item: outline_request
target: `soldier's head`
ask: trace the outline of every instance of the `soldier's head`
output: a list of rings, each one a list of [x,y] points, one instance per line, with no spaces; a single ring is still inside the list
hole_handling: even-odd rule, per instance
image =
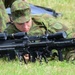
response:
[[[21,0],[20,0],[13,2],[13,3],[11,7],[11,9],[12,19],[17,29],[21,30],[19,31],[28,32],[30,29],[32,24],[31,15],[31,11],[29,3],[25,2]]]

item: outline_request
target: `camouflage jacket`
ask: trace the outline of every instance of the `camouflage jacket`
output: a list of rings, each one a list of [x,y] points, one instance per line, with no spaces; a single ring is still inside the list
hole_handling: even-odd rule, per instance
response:
[[[5,10],[5,8],[10,7],[11,7],[11,4],[16,0],[0,0],[0,9],[4,17],[8,20],[7,16],[8,18],[8,16]]]
[[[5,8],[10,7],[13,1],[16,1],[14,0],[0,0],[0,19],[3,19],[5,21],[0,20],[0,32],[3,32],[6,27],[6,23],[10,21],[8,14],[6,12]],[[1,21],[2,21],[2,22],[1,23]]]
[[[2,17],[2,14],[0,10],[0,32],[4,31],[5,27],[6,29],[6,24],[4,20],[4,17]]]
[[[8,22],[9,18],[7,13],[6,12],[4,4],[2,0],[0,0],[0,11],[2,15],[2,17],[4,17],[5,22]]]
[[[55,18],[49,15],[45,14],[41,15],[38,15],[32,16],[32,26],[29,32],[27,33],[30,35],[36,35],[45,34],[46,31],[50,33],[56,33],[54,32],[65,30],[66,31],[67,29],[68,28],[64,25],[60,23],[56,22]],[[6,27],[5,31],[10,34],[12,33],[15,33],[20,32],[15,26],[14,24],[9,24],[7,28]]]

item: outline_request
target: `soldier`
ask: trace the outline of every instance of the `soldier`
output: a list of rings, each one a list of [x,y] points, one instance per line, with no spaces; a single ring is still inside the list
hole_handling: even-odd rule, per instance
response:
[[[18,1],[13,2],[12,6],[11,7],[12,21],[13,22],[9,25],[8,26],[5,30],[5,32],[9,33],[8,34],[20,32],[25,32],[30,35],[41,35],[47,33],[45,32],[51,33],[55,33],[56,31],[60,31],[64,29],[66,32],[67,28],[67,27],[60,23],[57,23],[55,19],[51,16],[46,14],[41,15],[37,16],[39,15],[32,16],[31,13],[30,5],[27,3],[20,0]],[[24,57],[27,61],[29,58],[29,54],[25,54]]]

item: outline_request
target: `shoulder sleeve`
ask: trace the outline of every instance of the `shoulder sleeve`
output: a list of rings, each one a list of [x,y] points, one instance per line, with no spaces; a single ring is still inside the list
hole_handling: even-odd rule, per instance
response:
[[[14,27],[10,26],[10,23],[4,31],[5,32],[9,34],[12,33],[12,28]]]
[[[2,15],[4,18],[4,20],[6,23],[10,21],[8,14],[7,14],[5,9],[4,2],[1,0],[0,1],[0,10],[2,14]]]
[[[5,30],[4,32],[9,33],[7,34],[16,33],[20,31],[18,30],[17,30],[15,26],[13,24],[9,24]]]
[[[3,32],[5,29],[6,28],[6,24],[2,15],[1,10],[0,12],[0,32]]]
[[[48,31],[50,32],[53,33],[64,30],[65,31],[68,29],[67,26],[59,22],[58,23],[56,18],[52,16],[47,14],[42,14],[44,15],[35,16],[35,19],[36,21],[41,23],[43,27],[44,26],[47,30]]]
[[[68,29],[69,28],[65,25],[59,22],[58,22],[56,18],[47,14],[43,16],[44,21],[43,19],[44,24],[49,32],[56,33],[54,32],[63,31],[67,31]]]

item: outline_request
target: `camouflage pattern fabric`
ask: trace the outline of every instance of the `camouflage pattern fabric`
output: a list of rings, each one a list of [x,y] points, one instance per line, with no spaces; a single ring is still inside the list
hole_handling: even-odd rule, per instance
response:
[[[19,23],[23,23],[29,21],[31,16],[31,11],[29,3],[27,3],[23,1],[20,0],[18,1],[13,2],[12,6],[11,7],[12,18],[14,22]]]
[[[30,35],[38,35],[45,34],[45,31],[48,31],[50,33],[55,33],[55,32],[64,30],[67,31],[67,27],[64,25],[60,23],[57,23],[55,19],[55,18],[48,16],[50,15],[44,14],[42,15],[36,15],[32,16],[32,26],[29,32],[27,33]],[[10,26],[9,24],[5,31],[10,34],[13,33],[21,32],[14,26],[16,25],[12,24]],[[55,24],[55,22],[56,22],[56,23]],[[60,27],[59,28],[59,26],[60,26]]]
[[[18,23],[24,23],[30,19],[31,17],[33,22],[33,23],[31,28],[29,32],[27,33],[32,34],[36,34],[36,35],[40,33],[41,34],[45,34],[45,30],[46,31],[53,33],[57,32],[58,31],[65,30],[66,32],[67,28],[66,26],[61,24],[62,23],[57,22],[59,23],[56,22],[55,18],[52,17],[52,16],[45,14],[39,15],[41,16],[35,15],[36,16],[31,16],[31,12],[30,8],[29,3],[27,3],[23,1],[20,0],[18,1],[13,2],[12,7],[11,5],[11,10],[12,18],[13,22]],[[15,27],[10,28],[12,27],[10,25],[8,28],[10,31],[11,32],[15,33],[13,32],[15,28],[16,31]]]
[[[2,14],[2,17],[4,17],[5,22],[9,22],[9,18],[7,13],[6,12],[4,4],[5,3],[1,0],[0,1],[0,10]]]
[[[55,22],[57,21],[53,18],[52,18],[48,15],[39,15],[41,16],[36,15],[32,17],[32,19],[33,23],[31,28],[29,32],[27,33],[30,35],[40,35],[45,34],[46,29],[48,31],[50,32],[48,33],[54,33],[58,31],[65,30],[67,33],[68,29],[65,25],[64,25],[58,22]],[[62,52],[64,55],[64,57],[63,58],[71,61],[73,57],[74,60],[75,58],[75,50],[71,48],[67,48],[67,49],[62,51]],[[15,25],[11,23],[10,25],[9,23],[9,25],[5,31],[10,34],[13,33],[21,32],[15,27]],[[74,34],[72,32],[71,31],[70,35]],[[72,37],[72,36],[71,35],[71,37]],[[69,51],[70,51],[70,52],[69,53]],[[74,52],[71,52],[72,51]]]
[[[0,17],[0,18],[4,17],[4,19],[3,19],[5,23],[3,24],[4,25],[0,24],[0,29],[1,31],[0,32],[4,32],[2,31],[4,30],[6,26],[5,25],[6,23],[10,21],[8,14],[6,12],[5,8],[10,7],[11,7],[11,4],[16,0],[0,0],[0,15],[3,15],[1,16]],[[2,27],[3,29],[1,29]],[[4,28],[3,28],[3,27],[4,27]]]
[[[4,19],[2,20],[0,21],[0,32],[4,32],[2,31],[5,29],[6,25],[6,23],[10,21],[9,18],[8,14],[6,12],[4,2],[5,4],[5,0],[0,0],[0,19]],[[12,0],[8,0],[10,1]],[[8,2],[7,1],[7,3],[8,3]],[[2,21],[2,24],[1,22]]]
[[[4,22],[5,22],[3,25],[0,25],[0,29],[2,30],[0,32],[4,32],[2,31],[3,30],[5,29],[6,26],[5,26],[5,23],[6,23],[10,21],[8,14],[6,12],[5,8],[7,8],[7,7],[11,7],[12,4],[15,0],[0,0],[0,12],[2,16],[0,16],[0,18],[4,17],[3,21],[4,20]],[[3,29],[1,29],[2,27]],[[4,28],[3,27],[4,27]]]
[[[4,30],[6,27],[6,23],[4,21],[4,17],[3,19],[2,14],[0,10],[0,32],[4,31]]]
[[[47,14],[38,15],[32,16],[31,17],[31,12],[29,3],[27,3],[21,0],[17,0],[13,2],[11,8],[12,18],[15,23],[23,23],[27,21],[31,18],[32,18],[33,22],[32,28],[31,28],[30,32],[27,33],[32,34],[36,33],[34,32],[36,29],[37,33],[43,33],[44,35],[45,31],[51,32],[49,33],[53,33],[64,30],[65,31],[67,32],[68,31],[68,27],[65,27],[67,26],[62,24],[58,22],[57,22],[56,18],[53,17]],[[9,28],[12,30],[10,27]]]
[[[54,33],[58,31],[65,30],[66,32],[67,28],[66,26],[62,24],[57,22],[55,18],[47,14],[38,15],[32,16],[31,16],[31,12],[29,3],[27,3],[21,0],[18,0],[17,2],[17,0],[13,2],[11,7],[11,11],[12,17],[13,22],[18,23],[24,23],[30,19],[31,18],[32,18],[32,26],[29,32],[27,33],[31,35],[33,35],[37,34],[35,35],[39,34],[45,34],[45,31],[47,31],[51,33]],[[7,28],[7,32],[9,33],[13,33],[18,32],[20,31],[16,29],[15,25],[11,25]]]
[[[29,32],[26,32],[30,35],[40,35],[45,34],[46,31],[50,33],[53,33],[64,30],[65,31],[68,33],[68,31],[71,33],[69,33],[71,36],[72,38],[72,31],[69,30],[68,27],[65,27],[67,26],[58,22],[57,21],[55,18],[47,14],[42,14],[44,15],[39,15],[29,16],[28,19],[29,17],[32,18],[32,26]],[[26,8],[22,6],[21,8],[22,2],[19,6],[19,2],[20,0],[16,3],[15,8],[11,9],[12,11],[12,16],[13,14],[12,18],[14,21],[15,22],[19,23],[23,23],[27,21],[27,20],[23,18],[25,17],[26,19],[25,15],[26,16],[30,15],[30,13],[23,13],[26,12],[27,8]],[[15,27],[14,23],[10,23],[12,24],[9,24],[7,28],[6,27],[5,32],[9,33],[8,34],[20,32],[20,30],[19,30]],[[65,53],[66,55],[66,52],[70,50],[70,51],[73,50],[69,48],[69,50],[66,50]],[[19,12],[20,10],[22,12]],[[27,9],[29,10],[31,9]],[[18,12],[16,12],[17,10]],[[28,11],[30,12],[32,11]],[[19,19],[20,17],[20,21]],[[24,10],[26,11],[23,11]],[[15,17],[17,18],[14,18]]]

